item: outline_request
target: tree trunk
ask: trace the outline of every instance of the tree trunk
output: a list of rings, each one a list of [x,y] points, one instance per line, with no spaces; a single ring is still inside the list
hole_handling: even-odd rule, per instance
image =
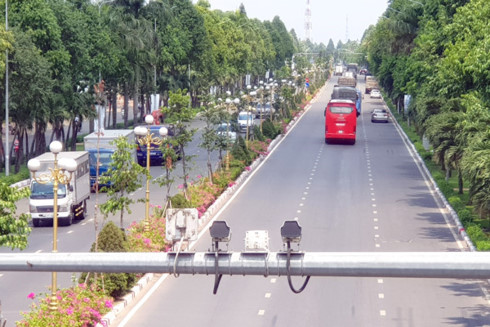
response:
[[[36,122],[35,125],[35,133],[33,142],[33,146],[35,144],[34,150],[32,151],[33,155],[33,156],[37,156],[45,152],[46,150],[46,134],[45,136],[46,128],[46,123],[44,122]]]
[[[463,194],[463,190],[464,184],[463,179],[462,172],[460,168],[458,168],[458,194]]]
[[[117,122],[117,92],[115,92],[110,95],[110,97],[112,105],[112,109],[113,113],[112,120],[113,128],[116,128]]]
[[[26,128],[18,125],[18,130],[16,134],[16,138],[18,141],[17,145],[14,147],[18,147],[15,150],[14,148],[16,160],[15,161],[15,174],[19,173],[20,169],[20,166],[23,160],[23,144],[24,134],[26,134]]]
[[[127,83],[125,83],[124,86],[124,92],[123,90],[124,96],[124,127],[127,128],[128,128],[128,121],[129,103],[129,95]]]

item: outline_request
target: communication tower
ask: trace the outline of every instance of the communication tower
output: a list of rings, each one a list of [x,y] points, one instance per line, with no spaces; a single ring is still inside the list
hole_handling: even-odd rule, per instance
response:
[[[311,19],[311,13],[310,0],[307,0],[306,2],[305,21],[305,39],[309,41],[311,41],[312,24]]]
[[[346,29],[345,42],[347,43],[349,40],[348,23],[348,15],[346,15]]]

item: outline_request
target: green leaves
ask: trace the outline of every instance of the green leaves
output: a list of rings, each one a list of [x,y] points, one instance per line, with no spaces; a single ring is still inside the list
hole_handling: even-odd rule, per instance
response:
[[[141,180],[143,175],[146,175],[146,169],[137,164],[134,157],[134,152],[135,144],[130,142],[124,137],[120,137],[114,141],[117,149],[113,154],[109,169],[104,175],[100,177],[100,184],[111,184],[103,189],[107,191],[108,196],[107,200],[104,204],[100,205],[101,212],[106,216],[110,213],[114,214],[120,211],[120,219],[121,229],[123,226],[123,218],[125,210],[130,213],[130,205],[136,201],[128,195],[142,186]]]
[[[10,247],[12,249],[18,248],[19,249],[25,249],[28,244],[28,236],[31,231],[31,229],[28,224],[29,215],[25,214],[22,214],[18,217],[14,216],[17,208],[15,203],[20,199],[28,196],[30,192],[29,188],[19,189],[15,189],[0,181],[0,246]]]

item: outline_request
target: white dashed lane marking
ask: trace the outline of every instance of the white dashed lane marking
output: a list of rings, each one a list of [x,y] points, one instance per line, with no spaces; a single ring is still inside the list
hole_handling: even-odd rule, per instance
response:
[[[380,240],[379,225],[379,219],[377,206],[375,194],[374,181],[375,176],[374,176],[371,165],[369,146],[366,133],[366,128],[363,129],[364,147],[365,156],[366,160],[367,176],[371,202],[371,206],[373,209],[372,213],[374,235],[373,239],[375,248],[377,249],[381,248]],[[386,310],[383,309],[380,301],[380,306],[379,315],[384,318],[387,314]],[[377,295],[378,300],[384,300],[385,296],[384,293],[379,292]],[[377,282],[381,289],[383,283],[383,279],[377,279]]]

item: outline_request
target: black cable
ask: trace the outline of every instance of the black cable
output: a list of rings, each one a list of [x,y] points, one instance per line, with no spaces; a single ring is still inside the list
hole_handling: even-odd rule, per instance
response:
[[[298,294],[302,292],[305,288],[308,283],[311,276],[307,276],[307,277],[300,289],[295,289],[292,283],[292,281],[290,271],[290,258],[291,250],[290,243],[288,240],[287,245],[287,263],[286,261],[287,273],[288,281],[290,288],[294,293]]]
[[[213,294],[216,294],[219,286],[220,281],[222,277],[222,274],[218,274],[218,242],[216,242],[215,249],[216,250],[215,255],[215,281],[213,289]]]

